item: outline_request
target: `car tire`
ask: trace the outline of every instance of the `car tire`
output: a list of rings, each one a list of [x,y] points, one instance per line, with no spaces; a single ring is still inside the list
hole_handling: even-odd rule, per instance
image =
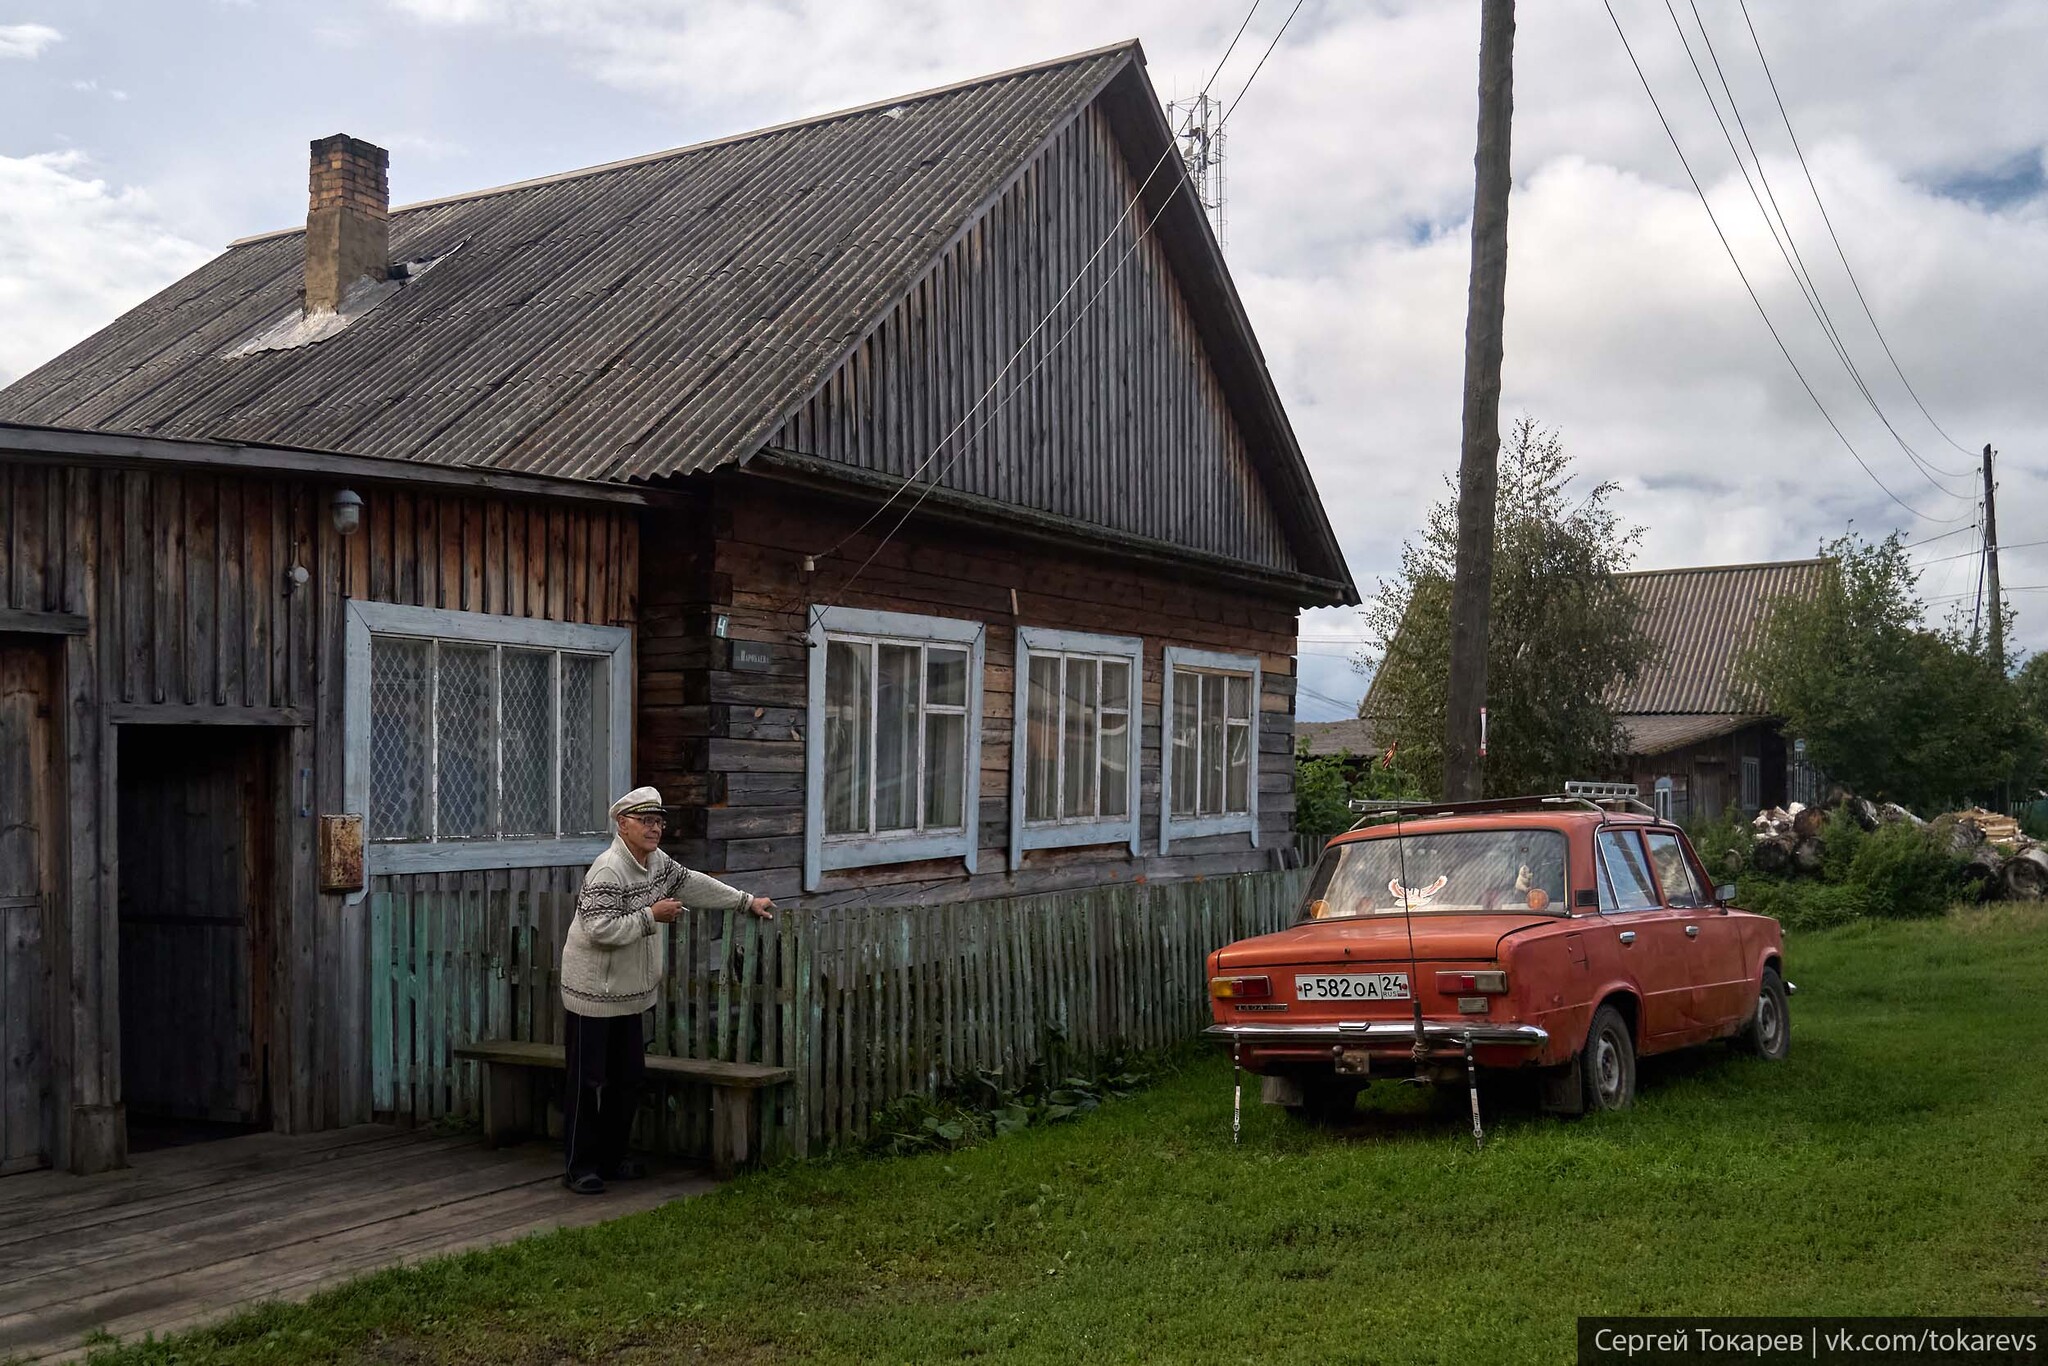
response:
[[[1790,1053],[1790,1032],[1789,997],[1782,975],[1776,967],[1766,966],[1761,978],[1756,1008],[1750,1020],[1736,1037],[1737,1046],[1744,1052],[1769,1061],[1783,1061]]]
[[[1359,1084],[1332,1077],[1319,1078],[1303,1078],[1300,1083],[1302,1100],[1296,1111],[1303,1119],[1320,1124],[1333,1124],[1349,1120],[1356,1112],[1356,1102],[1362,1088]]]
[[[1625,1110],[1633,1104],[1636,1086],[1636,1055],[1628,1022],[1614,1006],[1602,1006],[1595,1014],[1580,1061],[1585,1113]]]

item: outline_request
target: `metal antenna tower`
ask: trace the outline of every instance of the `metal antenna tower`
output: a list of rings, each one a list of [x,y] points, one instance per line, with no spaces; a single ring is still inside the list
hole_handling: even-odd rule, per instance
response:
[[[1222,100],[1205,93],[1168,103],[1166,111],[1196,195],[1208,213],[1219,244],[1227,241],[1226,192],[1224,161],[1226,134],[1223,126],[1224,108]]]

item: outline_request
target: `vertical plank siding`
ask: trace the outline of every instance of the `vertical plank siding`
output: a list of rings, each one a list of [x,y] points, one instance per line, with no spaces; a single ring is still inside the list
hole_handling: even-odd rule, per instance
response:
[[[372,981],[373,906],[316,891],[312,815],[342,810],[343,606],[347,598],[627,627],[637,620],[639,520],[633,509],[356,485],[366,502],[361,530],[348,538],[333,530],[328,504],[341,483],[240,472],[65,467],[46,462],[0,460],[0,608],[87,617],[87,633],[62,639],[68,864],[63,912],[69,1010],[55,1034],[65,1113],[117,1115],[120,1092],[116,767],[109,707],[270,708],[294,715],[279,776],[279,864],[272,979],[251,996],[271,1012],[273,1116],[280,1128],[303,1131],[368,1120],[377,1108],[370,1074],[371,1014],[393,984]],[[286,573],[295,564],[307,570],[307,584],[287,590]],[[510,902],[512,885],[500,875],[494,890]],[[475,913],[481,923],[486,889],[477,887]],[[454,1014],[446,1027],[468,1027],[469,1015]]]
[[[1057,135],[1014,185],[885,319],[868,340],[770,440],[770,445],[893,475],[912,476],[943,440],[943,451],[921,474],[942,486],[1280,570],[1298,567],[1282,521],[1262,482],[1159,237],[1148,230],[1153,209],[1129,207],[1140,187],[1103,111],[1093,105]]]
[[[796,1081],[768,1095],[763,1149],[772,1156],[806,1155],[871,1137],[875,1112],[904,1095],[928,1095],[983,1071],[1022,1072],[1117,1050],[1162,1048],[1192,1036],[1209,1020],[1203,959],[1215,947],[1291,924],[1310,872],[1297,870],[949,904],[784,909],[772,923],[731,915],[687,915],[668,933],[666,973],[648,1035],[655,1053],[789,1066]],[[575,894],[567,869],[388,880],[371,899],[372,1073],[376,1109],[419,1122],[477,1113],[475,1065],[451,1059],[453,1046],[482,1036],[560,1042],[559,953]],[[662,1097],[658,1131],[640,1137],[669,1151],[702,1156],[708,1149],[709,1095],[681,1086]]]

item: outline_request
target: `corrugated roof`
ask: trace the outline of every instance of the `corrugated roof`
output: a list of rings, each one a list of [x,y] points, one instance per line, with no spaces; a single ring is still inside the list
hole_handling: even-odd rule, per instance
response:
[[[1379,753],[1374,741],[1372,723],[1364,717],[1327,722],[1297,722],[1295,729],[1298,742],[1305,745],[1308,755],[1319,757],[1347,753],[1357,756],[1370,756]]]
[[[1790,561],[1633,572],[1617,576],[1642,603],[1641,624],[1657,645],[1657,654],[1632,687],[1614,702],[1620,713],[1707,713],[1746,714],[1753,710],[1734,690],[1734,664],[1753,637],[1772,598],[1810,598],[1819,592],[1832,563],[1824,557]]]
[[[0,419],[48,426],[233,441],[600,480],[636,479],[706,470],[748,455],[1053,133],[1141,55],[1133,42],[972,82],[578,173],[400,208],[390,220],[393,260],[445,257],[434,270],[327,342],[225,361],[221,353],[301,306],[303,230],[249,238],[0,393]]]
[[[1624,715],[1617,718],[1629,738],[1629,754],[1648,757],[1666,753],[1686,746],[1732,733],[1769,718],[1752,713],[1715,713]]]

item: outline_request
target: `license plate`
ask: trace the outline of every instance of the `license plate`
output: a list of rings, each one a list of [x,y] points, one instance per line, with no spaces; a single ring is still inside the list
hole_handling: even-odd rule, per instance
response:
[[[1398,973],[1362,973],[1299,975],[1295,979],[1297,1001],[1389,1001],[1410,999],[1409,975]]]

